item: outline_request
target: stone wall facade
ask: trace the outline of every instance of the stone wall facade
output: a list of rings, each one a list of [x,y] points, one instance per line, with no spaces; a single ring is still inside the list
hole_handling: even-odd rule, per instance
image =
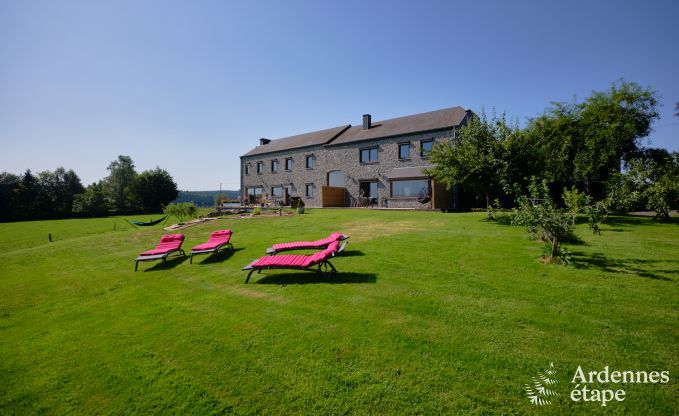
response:
[[[331,144],[241,157],[241,195],[247,196],[248,188],[261,187],[263,195],[271,198],[274,187],[289,187],[291,196],[300,196],[307,207],[321,207],[321,189],[328,184],[328,173],[332,171],[343,171],[346,177],[345,186],[347,193],[345,205],[349,206],[360,196],[360,183],[368,181],[377,183],[377,195],[374,201],[379,207],[400,208],[432,209],[432,202],[420,203],[417,197],[397,197],[392,194],[391,180],[388,178],[389,172],[397,168],[430,166],[428,158],[421,155],[421,144],[428,141],[439,142],[455,137],[455,128],[445,130],[441,130],[337,145]],[[377,160],[363,163],[360,158],[361,149],[377,148]],[[408,158],[399,158],[399,144],[410,144]],[[305,164],[307,155],[313,157],[313,167],[309,170]],[[285,161],[288,157],[292,159],[292,167],[289,171],[285,169]],[[272,163],[278,160],[278,170],[272,173]],[[313,186],[313,192],[310,196],[306,194],[308,184]],[[257,163],[263,163],[263,172],[257,173]],[[246,174],[246,165],[250,166],[249,174]]]

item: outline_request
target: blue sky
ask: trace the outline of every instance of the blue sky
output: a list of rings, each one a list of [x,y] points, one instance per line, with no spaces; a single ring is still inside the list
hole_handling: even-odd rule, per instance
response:
[[[0,171],[53,170],[59,166],[76,170],[85,185],[107,176],[106,165],[120,154],[132,156],[139,171],[159,166],[169,171],[183,190],[237,189],[239,185],[239,156],[257,144],[259,137],[276,138],[346,124],[360,124],[364,112],[378,120],[459,105],[476,111],[495,108],[522,122],[541,113],[551,102],[583,98],[621,78],[654,88],[661,97],[661,117],[650,137],[652,146],[679,150],[679,117],[673,117],[675,103],[679,100],[679,1],[478,1],[388,1],[270,1],[21,1],[0,1]]]

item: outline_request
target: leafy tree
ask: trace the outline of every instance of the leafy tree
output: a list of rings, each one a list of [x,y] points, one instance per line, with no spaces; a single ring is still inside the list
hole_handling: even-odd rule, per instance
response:
[[[112,204],[103,184],[100,182],[89,185],[83,193],[75,195],[74,198],[72,208],[73,212],[78,213],[85,213],[93,215],[93,216],[106,214],[113,209]]]
[[[145,171],[138,175],[135,181],[133,189],[136,201],[144,212],[157,212],[161,211],[163,206],[176,199],[178,195],[177,185],[170,174],[166,171],[157,167],[157,169]]]
[[[621,80],[613,84],[608,91],[600,92],[594,91],[590,97],[580,103],[555,103],[540,116],[529,121],[525,134],[536,144],[534,148],[534,157],[540,158],[545,167],[542,176],[552,181],[581,183],[587,187],[593,181],[604,181],[620,169],[620,162],[633,159],[638,152],[640,140],[651,132],[651,123],[659,117],[656,93],[635,83]]]
[[[48,171],[43,171],[38,174],[38,182],[40,191],[38,201],[39,211],[47,215],[54,216],[62,216],[67,215],[72,212],[73,195],[81,193],[85,190],[75,172],[71,170],[67,171],[62,167],[58,167],[54,172]]]
[[[614,175],[607,181],[607,194],[612,208],[617,212],[624,213],[636,209],[645,208],[655,210],[657,219],[668,219],[670,210],[679,208],[679,152],[670,153],[665,151],[656,151],[654,152],[644,152],[647,158],[629,161],[627,172]]]
[[[430,160],[435,166],[428,170],[428,174],[437,180],[445,184],[449,189],[455,185],[460,184],[484,196],[488,210],[488,219],[492,218],[491,208],[491,194],[499,190],[506,181],[505,175],[507,166],[504,144],[510,135],[515,134],[518,129],[512,129],[507,124],[504,114],[499,118],[494,116],[489,120],[483,111],[480,117],[473,117],[460,130],[457,138],[435,145],[430,155]]]
[[[540,183],[535,180],[529,185],[530,192],[529,196],[520,196],[517,201],[518,207],[514,210],[512,224],[524,226],[532,237],[548,243],[549,247],[545,259],[546,263],[559,262],[564,264],[568,263],[568,252],[561,247],[562,241],[572,233],[574,226],[568,213],[563,210],[557,208],[550,195],[547,181],[543,179]]]
[[[18,211],[23,213],[21,215],[27,216],[32,213],[36,213],[37,206],[36,201],[38,201],[40,194],[39,184],[35,176],[31,173],[30,169],[27,169],[21,178],[18,195],[18,200],[19,204]]]
[[[184,218],[187,218],[195,216],[197,211],[196,206],[193,202],[184,202],[180,203],[171,203],[164,207],[163,211],[166,215],[170,215],[174,216],[178,218],[180,222],[184,222]]]
[[[107,168],[110,173],[104,180],[105,187],[113,202],[114,210],[119,211],[130,210],[133,206],[133,189],[134,181],[137,175],[133,161],[129,156],[119,155],[117,160],[111,162]]]
[[[563,201],[567,208],[567,212],[571,217],[571,222],[574,227],[575,225],[576,218],[579,213],[583,212],[590,203],[591,199],[588,195],[572,186],[570,190],[564,187],[562,195]]]
[[[19,176],[6,172],[2,172],[0,175],[0,219],[10,219],[15,217],[18,213],[19,201],[19,194],[21,179]]]
[[[582,179],[589,178],[594,173],[605,180],[611,173],[619,170],[620,160],[625,160],[637,150],[640,139],[650,134],[652,122],[659,118],[656,93],[649,89],[645,89],[635,83],[620,81],[613,84],[608,92],[595,92],[581,104],[579,126],[582,133],[582,149],[575,155],[574,164],[575,179]]]
[[[517,200],[518,207],[514,209],[512,221],[514,225],[524,226],[533,238],[540,239],[548,244],[545,259],[547,263],[557,262],[565,265],[569,262],[570,256],[569,251],[561,246],[564,239],[571,235],[574,228],[573,213],[557,207],[550,195],[546,179],[539,181],[533,177],[529,187],[529,194],[520,196]],[[587,213],[589,227],[595,233],[600,234],[599,226],[608,213],[606,205],[600,202],[594,205],[583,205],[585,198],[580,198],[581,194],[573,189],[568,196],[563,196],[564,200],[569,200],[574,208],[577,204],[578,209]],[[573,192],[577,192],[576,197]]]
[[[553,103],[550,107],[546,109],[544,114],[536,118],[530,120],[523,133],[523,137],[526,142],[527,148],[521,156],[533,162],[534,168],[530,171],[537,177],[544,178],[551,182],[559,182],[564,183],[571,182],[574,175],[574,166],[573,161],[575,156],[582,146],[577,124],[579,109],[577,103]]]

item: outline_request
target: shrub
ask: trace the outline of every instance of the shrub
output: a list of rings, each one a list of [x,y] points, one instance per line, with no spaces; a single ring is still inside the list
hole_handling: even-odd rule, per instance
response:
[[[197,210],[196,205],[192,202],[182,202],[180,203],[171,203],[164,207],[163,211],[166,215],[170,215],[174,216],[178,218],[179,222],[183,222],[184,218],[195,217]]]

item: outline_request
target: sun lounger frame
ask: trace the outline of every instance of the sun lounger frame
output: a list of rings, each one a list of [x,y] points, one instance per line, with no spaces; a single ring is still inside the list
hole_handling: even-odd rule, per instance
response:
[[[179,248],[168,251],[165,253],[152,255],[142,256],[138,256],[135,260],[135,273],[138,269],[139,262],[153,261],[162,259],[162,262],[166,262],[169,255],[178,252],[180,257],[186,255],[183,249]]]
[[[231,242],[226,243],[222,244],[212,249],[200,250],[191,250],[189,254],[190,262],[190,264],[192,264],[192,260],[194,255],[208,254],[212,254],[216,253],[221,249],[225,247],[230,249],[233,250],[233,246]]]

